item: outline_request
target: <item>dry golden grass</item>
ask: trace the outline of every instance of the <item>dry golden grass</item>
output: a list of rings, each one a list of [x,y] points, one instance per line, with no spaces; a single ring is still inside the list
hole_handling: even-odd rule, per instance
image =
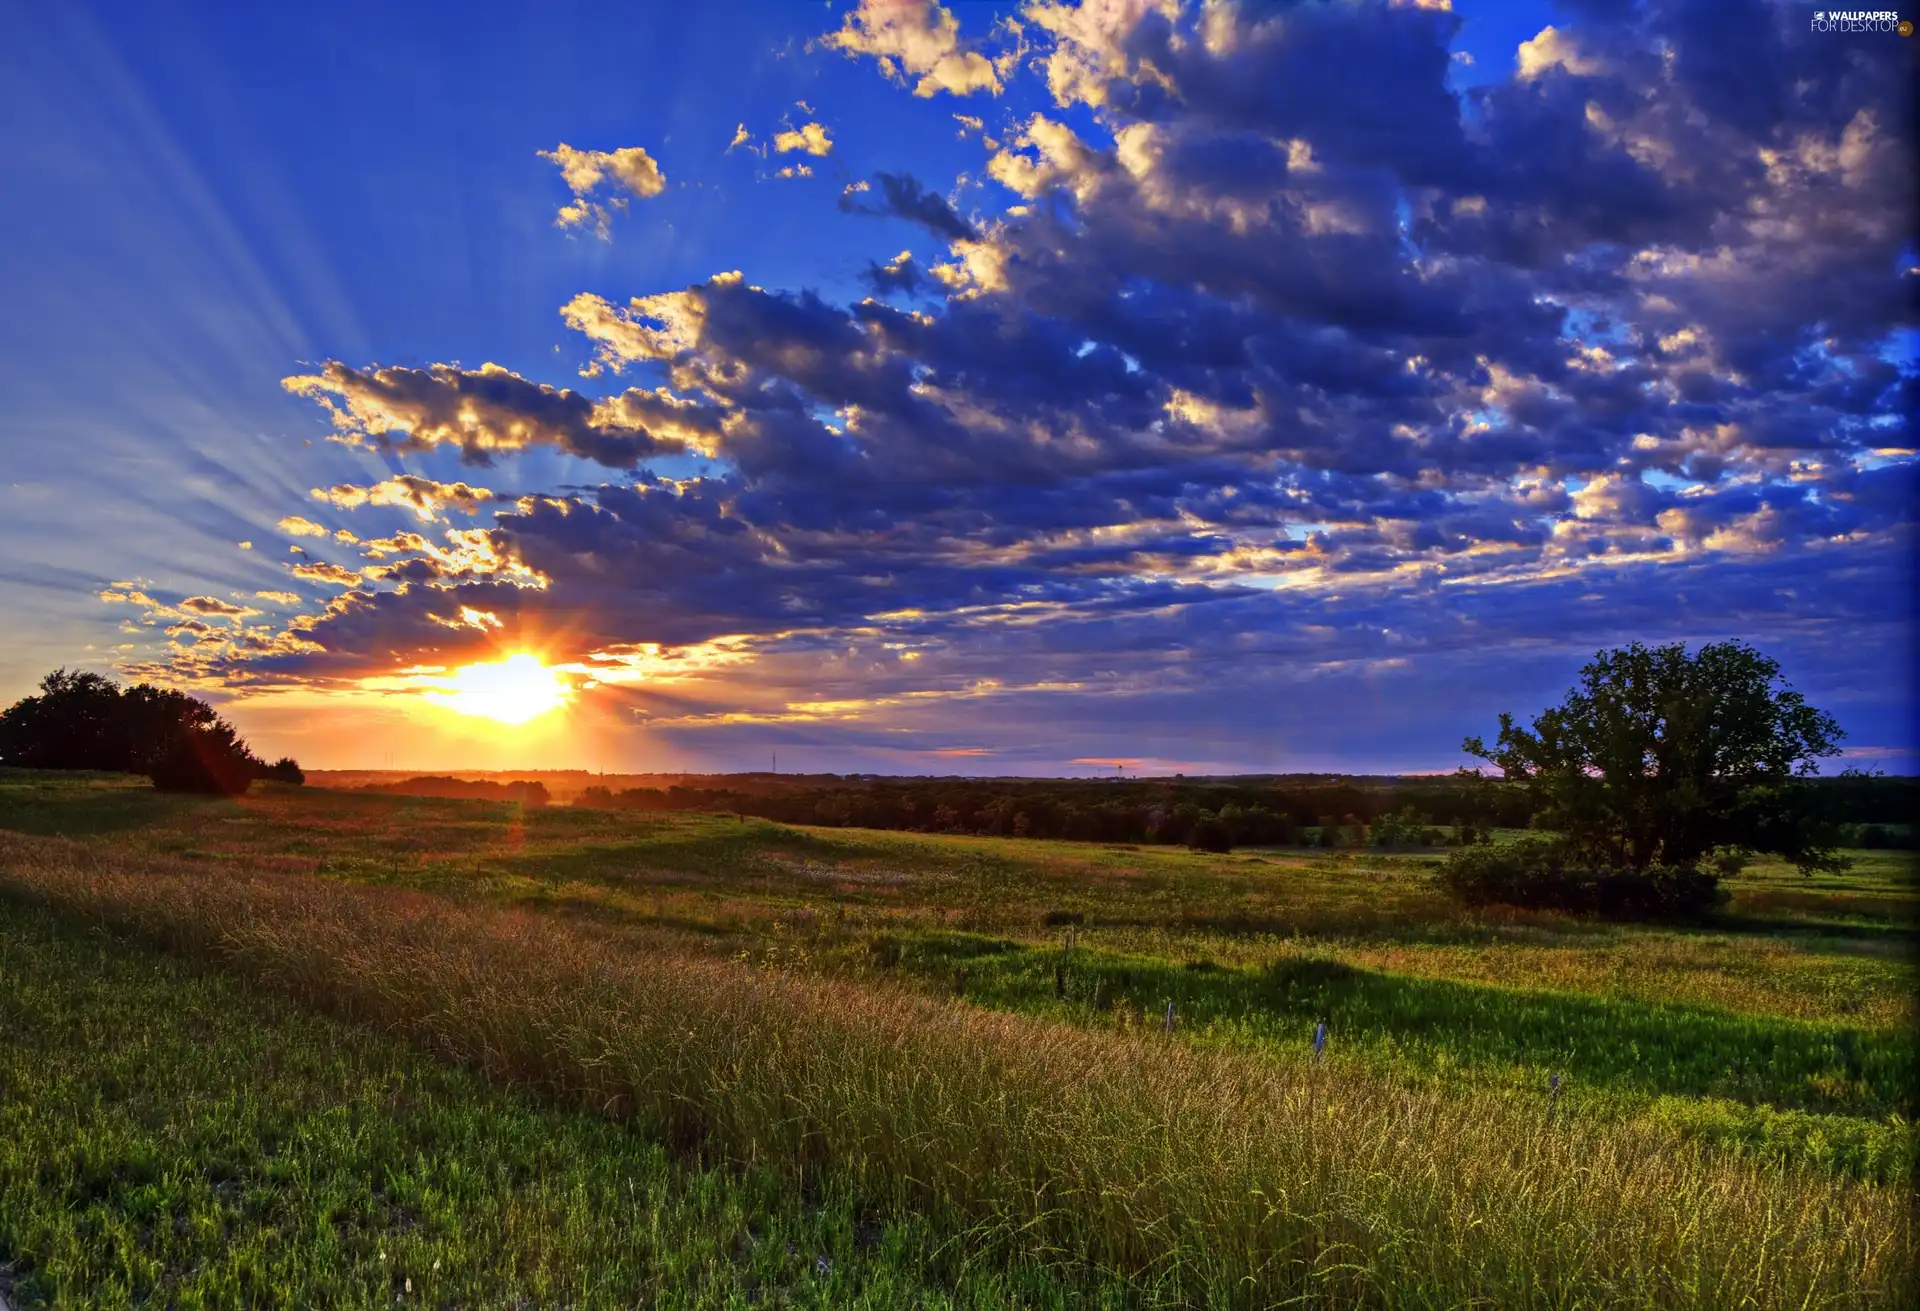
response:
[[[1264,1305],[1299,1297],[1319,1304],[1784,1307],[1902,1304],[1915,1270],[1911,1216],[1900,1193],[1722,1160],[1655,1132],[1555,1120],[1538,1101],[1413,1090],[1339,1064],[1308,1067],[980,1011],[958,1004],[679,954],[635,955],[590,931],[536,916],[458,908],[427,894],[276,875],[215,872],[130,860],[64,841],[0,834],[0,894],[200,957],[318,1006],[409,1035],[444,1055],[561,1099],[632,1117],[705,1154],[835,1179],[886,1212],[924,1212],[978,1240],[1149,1275],[1185,1300]]]

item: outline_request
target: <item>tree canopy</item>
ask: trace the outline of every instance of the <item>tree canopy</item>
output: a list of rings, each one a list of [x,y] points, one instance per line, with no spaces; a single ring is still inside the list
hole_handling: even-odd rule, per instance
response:
[[[1843,733],[1832,716],[1811,706],[1783,682],[1778,663],[1741,641],[1705,644],[1690,655],[1684,642],[1651,647],[1638,643],[1597,654],[1562,703],[1537,716],[1528,730],[1503,713],[1494,749],[1470,736],[1464,750],[1490,762],[1535,795],[1539,825],[1557,829],[1584,858],[1618,868],[1694,867],[1717,847],[1741,848],[1793,858],[1804,871],[1838,868],[1829,825],[1821,823],[1807,779],[1817,772],[1819,759],[1837,754]]]
[[[304,781],[298,766],[290,757],[269,766],[254,755],[242,737],[207,702],[176,690],[140,683],[124,688],[100,674],[59,669],[43,678],[38,692],[0,711],[0,761],[12,766],[45,769],[85,769],[145,774],[165,790],[238,794],[257,776],[292,782]]]

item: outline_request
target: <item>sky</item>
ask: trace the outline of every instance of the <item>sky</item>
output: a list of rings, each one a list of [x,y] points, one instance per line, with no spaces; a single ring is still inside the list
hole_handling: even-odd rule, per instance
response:
[[[1847,731],[1845,764],[1915,772],[1915,220],[1909,97],[1919,39],[1816,29],[1813,7],[1751,0],[1532,3],[1282,0],[440,5],[0,4],[0,559],[0,702],[62,665],[185,687],[217,703],[260,752],[319,768],[740,770],[1001,774],[1434,771],[1462,765],[1461,739],[1553,703],[1597,650],[1626,642],[1749,640]]]

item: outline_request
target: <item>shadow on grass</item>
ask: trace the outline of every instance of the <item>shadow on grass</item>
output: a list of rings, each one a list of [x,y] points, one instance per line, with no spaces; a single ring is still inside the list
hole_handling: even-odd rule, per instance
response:
[[[0,828],[41,836],[87,837],[190,822],[206,814],[228,815],[236,812],[236,803],[228,799],[182,796],[140,787],[90,789],[79,787],[0,787]]]
[[[1910,1035],[1674,1006],[1420,978],[1357,967],[1324,957],[1289,956],[1259,970],[1229,968],[1207,960],[1171,961],[1077,949],[1071,953],[971,935],[928,934],[907,939],[883,963],[940,984],[962,960],[968,967],[968,997],[1004,1009],[1048,1013],[1127,1009],[1152,1018],[1173,1001],[1179,1027],[1232,1041],[1305,1050],[1315,1023],[1324,1019],[1334,1040],[1431,1074],[1459,1067],[1548,1069],[1586,1086],[1638,1093],[1727,1098],[1742,1103],[1875,1117],[1895,1112],[1912,1119],[1918,1101],[1909,1079],[1917,1047]]]

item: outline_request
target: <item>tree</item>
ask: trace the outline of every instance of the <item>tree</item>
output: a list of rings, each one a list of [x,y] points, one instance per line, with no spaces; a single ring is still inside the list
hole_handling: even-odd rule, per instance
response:
[[[179,691],[143,683],[123,688],[99,674],[57,670],[43,678],[39,691],[0,712],[0,761],[13,766],[47,769],[85,769],[148,774],[158,789],[236,795],[261,775],[303,782],[297,763],[286,757],[271,768],[255,757],[237,731],[206,702]]]
[[[1817,760],[1837,754],[1842,732],[1833,717],[1810,706],[1781,679],[1778,664],[1742,641],[1703,644],[1690,656],[1683,642],[1653,647],[1637,644],[1599,653],[1561,704],[1540,714],[1526,730],[1502,713],[1498,741],[1490,751],[1478,736],[1466,739],[1464,750],[1489,762],[1532,794],[1541,826],[1559,830],[1571,851],[1594,863],[1641,872],[1655,865],[1692,870],[1718,846],[1779,854],[1797,862],[1803,872],[1844,867],[1832,850],[1832,826],[1821,823],[1806,779],[1817,772]]]

